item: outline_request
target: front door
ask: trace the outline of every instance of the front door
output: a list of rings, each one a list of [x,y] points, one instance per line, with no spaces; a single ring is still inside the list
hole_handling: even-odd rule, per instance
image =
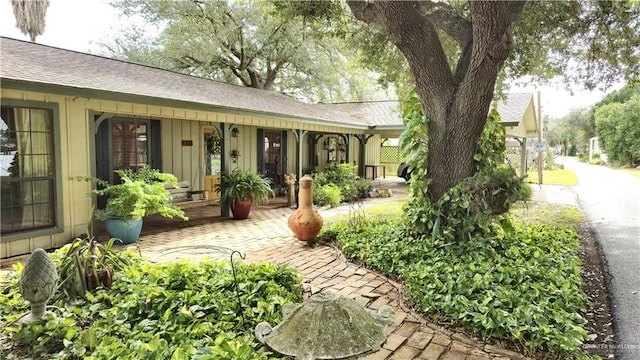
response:
[[[204,151],[205,163],[204,190],[208,191],[209,199],[219,198],[219,195],[216,191],[216,187],[220,182],[222,143],[220,134],[217,129],[205,129],[203,132],[204,139],[203,143],[205,147]]]

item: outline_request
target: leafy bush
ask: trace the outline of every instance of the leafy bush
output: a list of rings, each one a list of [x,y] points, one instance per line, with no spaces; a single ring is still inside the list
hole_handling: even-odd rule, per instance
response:
[[[47,322],[43,324],[8,326],[27,309],[27,304],[19,295],[18,283],[20,271],[7,275],[0,291],[0,328],[5,328],[2,341],[8,341],[18,358],[103,359],[135,358],[146,359],[188,359],[192,358],[225,359],[266,359],[274,356],[271,352],[258,352],[259,343],[254,339],[253,330],[258,322],[265,321],[274,324],[281,321],[281,310],[284,303],[300,301],[300,276],[291,268],[265,263],[257,265],[238,265],[236,269],[241,306],[238,305],[232,272],[229,263],[206,261],[197,263],[183,261],[175,263],[159,264],[144,263],[128,267],[121,273],[117,273],[110,291],[100,290],[94,294],[88,293],[87,299],[72,307],[66,307],[61,303],[54,303],[58,308],[55,316],[51,313],[46,314]]]
[[[517,225],[511,228],[494,223],[486,233],[477,232],[469,241],[456,241],[445,236],[424,236],[412,239],[397,221],[380,222],[367,221],[360,224],[339,223],[324,230],[319,236],[326,240],[334,239],[349,257],[405,281],[408,293],[416,308],[436,321],[457,324],[484,338],[508,339],[522,351],[531,355],[538,351],[548,351],[552,356],[562,358],[578,358],[587,357],[578,347],[589,337],[583,327],[585,321],[580,315],[586,308],[586,298],[581,289],[580,262],[578,255],[578,237],[572,228],[544,225]]]
[[[361,195],[362,190],[372,188],[372,185],[368,181],[360,179],[354,174],[355,166],[347,163],[345,164],[328,164],[323,173],[314,173],[312,176],[314,180],[314,203],[317,205],[322,205],[316,201],[315,190],[329,184],[333,185],[339,189],[340,200],[336,204],[353,199]],[[319,198],[319,200],[326,200],[323,198]],[[323,204],[331,204],[327,202]]]
[[[640,116],[640,87],[630,88],[634,93],[621,102],[613,102],[597,106],[595,112],[595,120],[596,130],[600,138],[603,148],[612,162],[618,162],[624,165],[630,165],[635,166],[640,165],[640,127],[638,127],[638,119]]]
[[[329,205],[333,207],[338,205],[341,203],[340,190],[336,185],[330,184],[326,184],[318,187],[314,186],[313,193],[313,202],[316,206],[320,206]]]

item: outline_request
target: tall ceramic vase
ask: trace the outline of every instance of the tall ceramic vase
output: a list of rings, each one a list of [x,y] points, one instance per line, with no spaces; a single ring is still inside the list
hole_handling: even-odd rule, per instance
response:
[[[299,204],[298,209],[288,218],[288,225],[294,234],[296,238],[302,241],[309,241],[314,240],[321,229],[323,225],[322,217],[317,213],[313,206],[312,184],[313,180],[310,176],[306,175],[299,180],[299,193],[298,200]]]

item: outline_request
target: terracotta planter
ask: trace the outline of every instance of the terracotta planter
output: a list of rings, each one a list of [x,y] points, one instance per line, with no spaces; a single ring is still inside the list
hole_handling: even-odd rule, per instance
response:
[[[318,214],[313,206],[312,183],[313,181],[311,177],[306,175],[299,180],[299,204],[298,209],[288,218],[288,225],[294,234],[296,238],[302,241],[309,241],[314,240],[321,229],[323,225],[323,218]]]
[[[250,211],[252,207],[252,197],[250,196],[245,200],[234,200],[231,205],[231,211],[234,219],[239,220],[247,219],[249,215]]]

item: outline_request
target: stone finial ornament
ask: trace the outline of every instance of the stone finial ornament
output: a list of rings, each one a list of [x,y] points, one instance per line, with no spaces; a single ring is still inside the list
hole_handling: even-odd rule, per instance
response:
[[[352,299],[329,292],[323,292],[313,296],[301,304],[286,304],[283,308],[284,321],[272,328],[268,322],[259,323],[255,329],[256,338],[278,353],[305,360],[320,359],[337,359],[348,358],[378,350],[387,338],[386,327],[394,321],[394,310],[388,306],[381,307],[377,312],[367,309]]]
[[[45,311],[46,303],[53,294],[57,285],[58,275],[54,263],[43,249],[39,248],[34,250],[28,259],[24,268],[19,282],[20,286],[20,292],[24,299],[30,302],[32,312],[21,321],[26,323],[42,321],[42,317]]]

